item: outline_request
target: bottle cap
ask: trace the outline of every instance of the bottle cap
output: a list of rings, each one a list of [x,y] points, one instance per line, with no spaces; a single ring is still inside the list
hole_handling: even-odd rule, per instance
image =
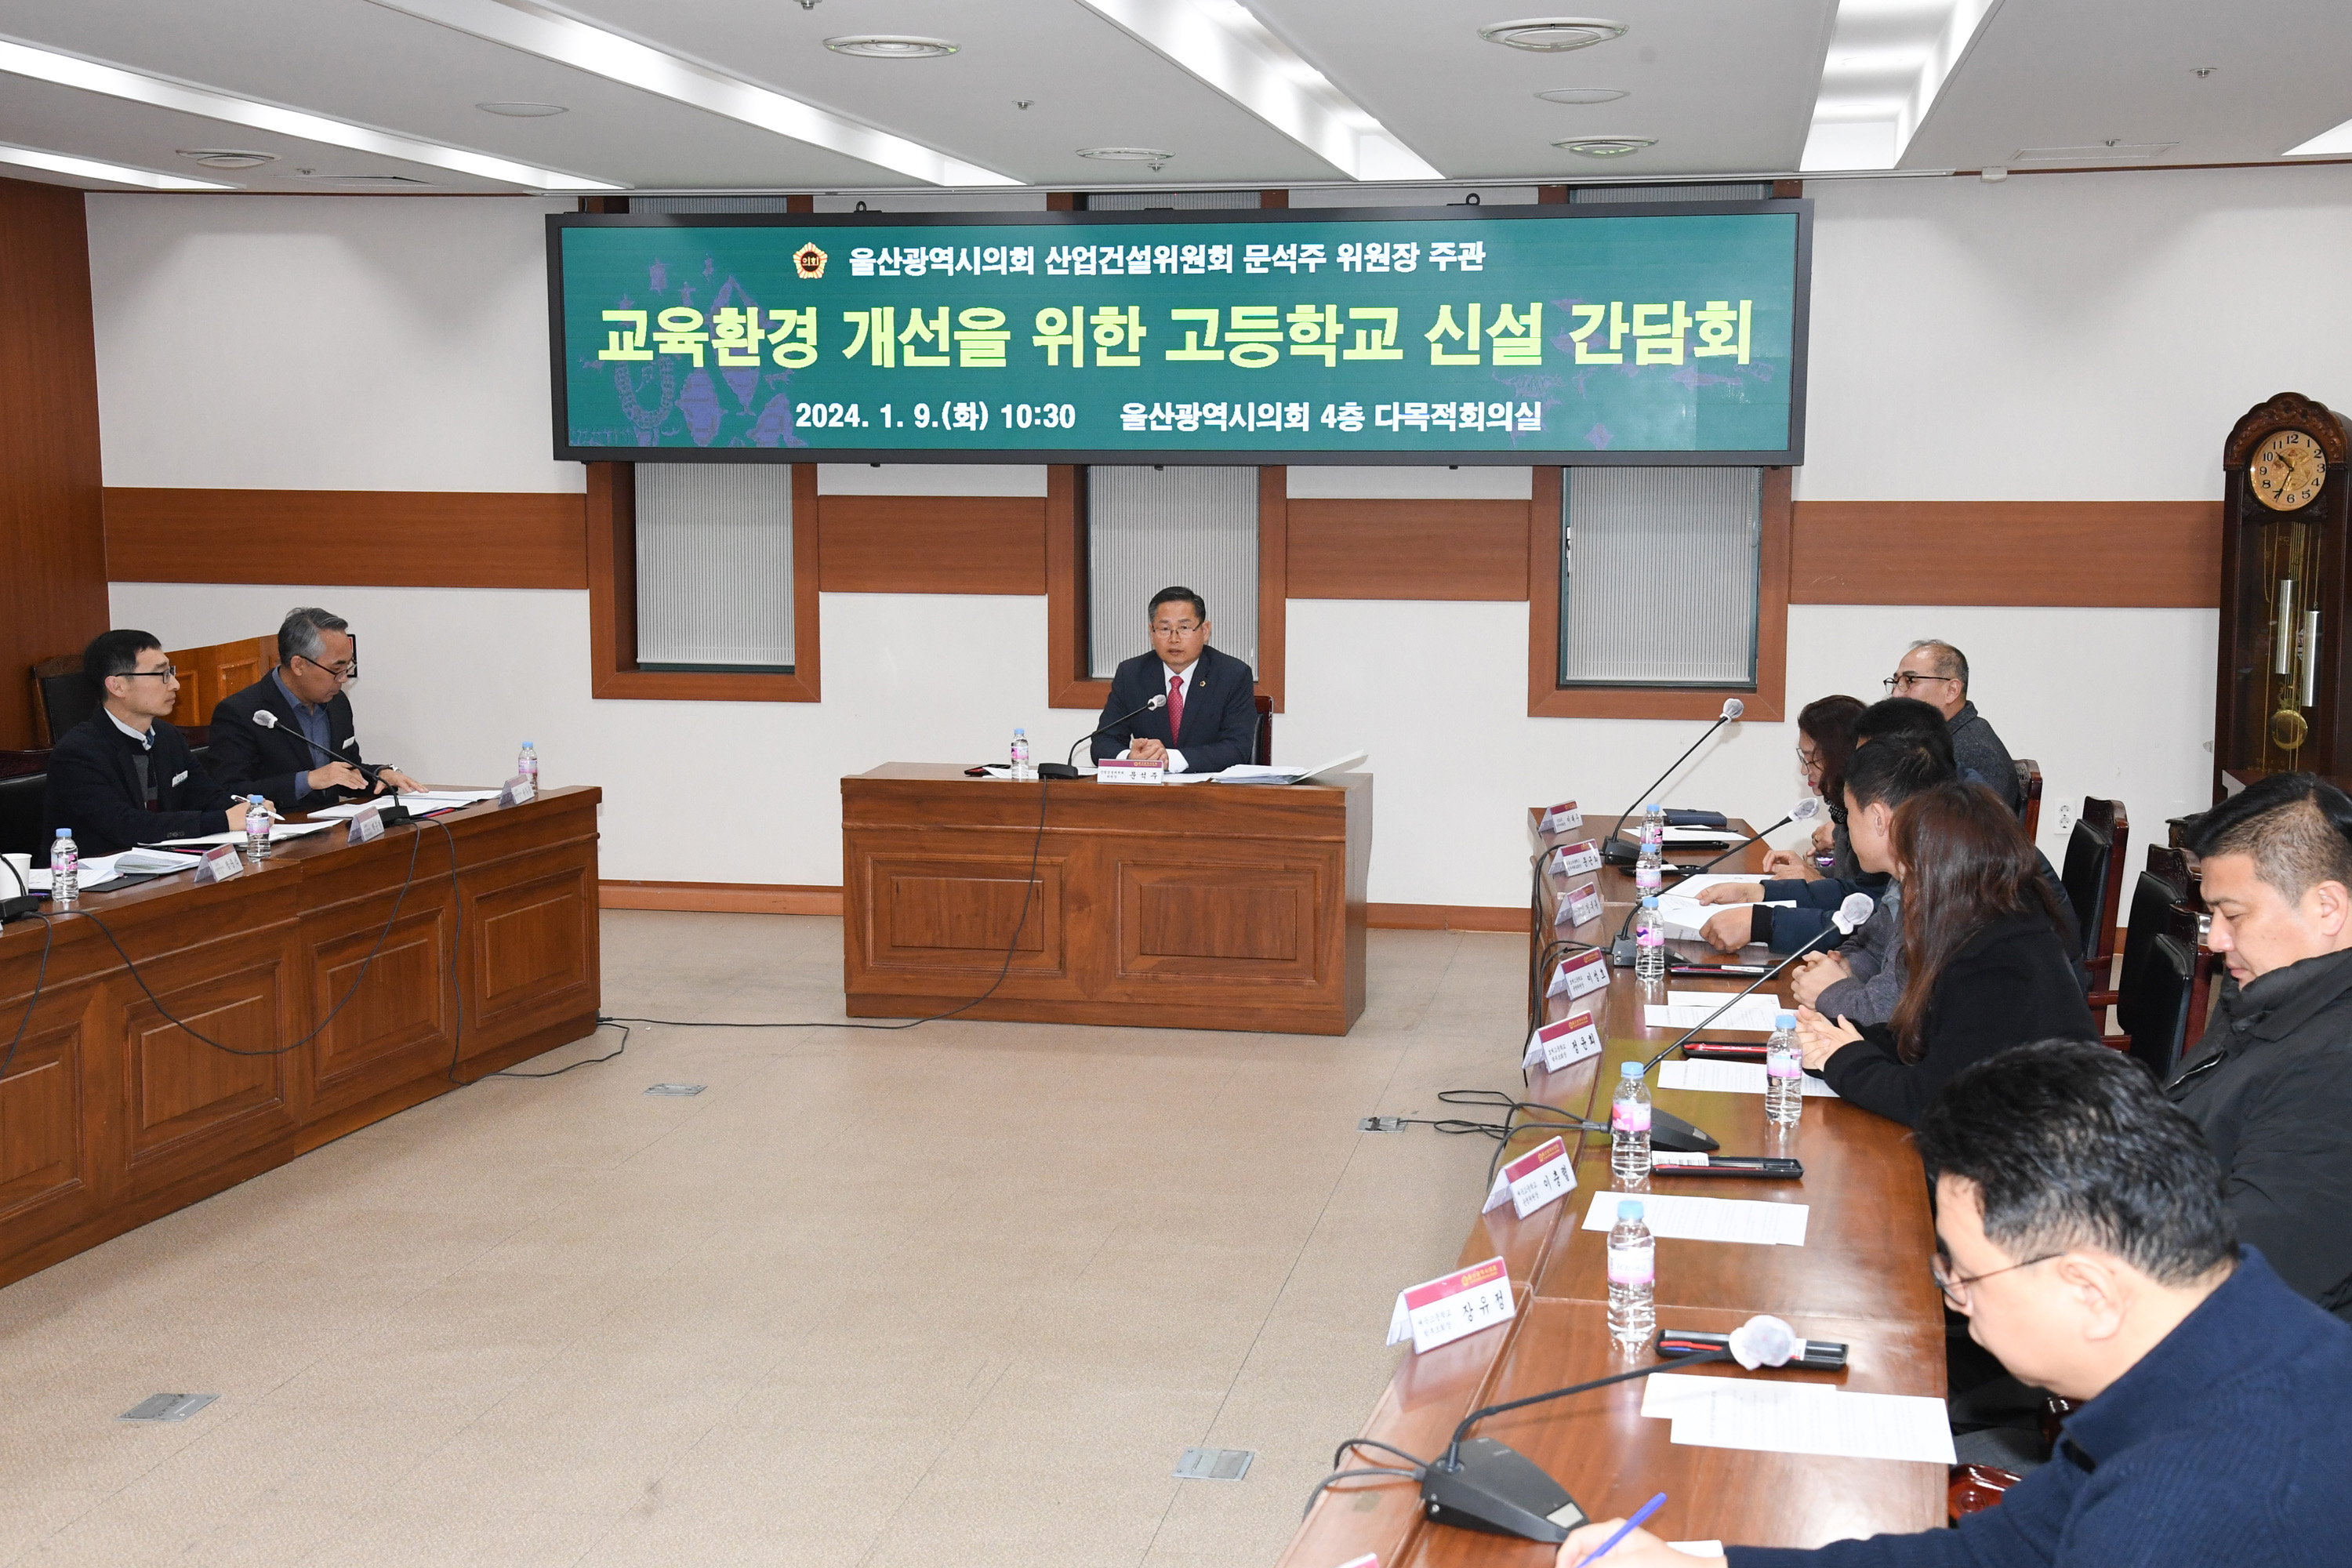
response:
[[[1797,1017],[1794,1012],[1782,1011],[1776,1014],[1776,1030],[1793,1030],[1797,1026]]]
[[[1647,803],[1645,808],[1646,812],[1654,814],[1660,812],[1661,806],[1657,802]]]
[[[1025,729],[1017,726],[1014,731],[1015,736],[1022,736],[1025,735]]]
[[[1643,1064],[1635,1061],[1628,1060],[1621,1064],[1620,1074],[1622,1080],[1635,1080],[1641,1079],[1643,1073]]]
[[[1644,895],[1641,900],[1641,907],[1646,910],[1654,910],[1659,907],[1659,901],[1657,897],[1654,895]]]
[[[56,831],[56,837],[62,838],[71,837],[71,828],[60,826]]]
[[[1643,1203],[1638,1199],[1621,1199],[1618,1205],[1617,1216],[1620,1221],[1633,1220],[1637,1221],[1643,1219],[1644,1213]]]
[[[264,802],[264,798],[261,795],[254,794],[247,797],[249,806],[260,806]]]

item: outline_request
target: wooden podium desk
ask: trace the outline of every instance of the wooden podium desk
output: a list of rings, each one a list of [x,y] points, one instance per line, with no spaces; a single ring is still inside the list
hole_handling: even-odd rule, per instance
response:
[[[199,1042],[163,1017],[98,925],[71,912],[55,914],[47,967],[21,1043],[0,1079],[0,1285],[13,1281],[436,1095],[465,1082],[593,1031],[600,999],[596,788],[551,788],[523,806],[476,805],[416,828],[394,827],[366,846],[344,847],[339,827],[287,843],[237,878],[200,888],[185,874],[85,899],[172,1015],[236,1051],[268,1052],[311,1034],[351,989],[372,949],[383,939],[356,993],[319,1037],[285,1054],[233,1055]],[[25,1017],[43,953],[44,927],[29,920],[0,930],[0,1053]]]
[[[1798,1128],[1770,1129],[1760,1096],[1654,1089],[1655,1104],[1708,1131],[1728,1153],[1790,1153],[1805,1163],[1801,1183],[1653,1176],[1650,1192],[1806,1204],[1809,1227],[1801,1248],[1661,1239],[1656,1246],[1660,1327],[1724,1332],[1759,1311],[1782,1316],[1804,1337],[1846,1342],[1850,1364],[1843,1373],[1781,1371],[1752,1374],[1874,1393],[1944,1395],[1943,1307],[1928,1271],[1934,1239],[1924,1173],[1906,1128],[1838,1100],[1807,1098]],[[1945,1466],[1673,1446],[1667,1422],[1639,1415],[1644,1383],[1638,1381],[1493,1418],[1475,1429],[1531,1457],[1595,1519],[1630,1514],[1658,1490],[1670,1500],[1647,1528],[1666,1539],[1809,1548],[1839,1538],[1934,1529],[1944,1523]],[[1580,1228],[1596,1192],[1612,1189],[1606,1134],[1575,1135],[1578,1189],[1521,1222],[1507,1205],[1479,1216],[1480,1192],[1461,1194],[1471,1223],[1459,1264],[1503,1256],[1515,1286],[1516,1318],[1423,1356],[1404,1355],[1387,1392],[1358,1432],[1428,1458],[1442,1452],[1454,1425],[1472,1409],[1643,1364],[1615,1351],[1606,1335],[1605,1234]],[[1349,1483],[1319,1499],[1281,1560],[1284,1568],[1334,1568],[1369,1552],[1386,1568],[1464,1564],[1550,1568],[1557,1547],[1426,1524],[1411,1482]],[[1620,969],[1607,988],[1572,1003],[1538,994],[1544,1020],[1591,1010],[1606,1043],[1602,1055],[1552,1075],[1537,1064],[1522,1098],[1603,1121],[1620,1061],[1648,1058],[1681,1032],[1646,1027],[1643,1007],[1670,988],[1736,993],[1747,981],[1675,977],[1651,990]],[[1538,871],[1532,904],[1538,952],[1555,937],[1606,947],[1633,898],[1630,875],[1613,868],[1568,879]],[[1601,919],[1580,927],[1552,925],[1570,889],[1597,879],[1607,905]],[[1524,1037],[1498,1042],[1488,1086],[1514,1083]],[[1607,826],[1547,837],[1529,813],[1532,859]],[[1680,961],[1720,961],[1701,943],[1669,944]],[[1752,848],[1726,865],[1759,869],[1762,850]],[[1538,1131],[1514,1138],[1513,1154],[1555,1134]],[[1742,1375],[1736,1367],[1708,1365],[1695,1375]],[[1670,853],[1669,858],[1695,864],[1712,853]],[[1334,1441],[1346,1433],[1346,1413],[1335,1413]],[[1705,1031],[1761,1041],[1763,1034]]]
[[[1084,780],[1019,783],[968,777],[954,764],[892,763],[842,780],[845,984],[851,1016],[900,1017],[946,1011],[988,992],[1013,949],[1012,967],[995,994],[961,1016],[1004,1020],[1344,1035],[1363,1010],[1372,779],[1349,773],[1330,784],[1122,786]]]

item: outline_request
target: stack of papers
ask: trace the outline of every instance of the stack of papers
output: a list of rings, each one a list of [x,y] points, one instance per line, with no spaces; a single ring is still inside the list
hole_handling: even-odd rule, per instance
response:
[[[1237,763],[1214,775],[1218,782],[1227,784],[1289,784],[1320,775],[1339,773],[1365,760],[1369,752],[1359,751],[1334,760],[1307,767],[1281,767],[1257,764]]]
[[[1768,879],[1760,873],[1707,873],[1686,877],[1675,885],[1675,896],[1694,898],[1705,889],[1718,885],[1743,883],[1755,886]]]
[[[1649,1028],[1688,1029],[1703,1026],[1717,1029],[1773,1031],[1779,1012],[1793,1009],[1769,992],[1759,992],[1740,998],[1718,1017],[1713,1016],[1735,994],[1690,991],[1669,991],[1666,1005],[1644,1005],[1644,1024]]]
[[[1660,896],[1659,910],[1665,925],[1665,935],[1669,941],[1701,940],[1701,929],[1707,920],[1727,909],[1755,908],[1753,903],[1735,905],[1703,905],[1695,898],[1685,896],[1679,890]],[[1793,908],[1796,900],[1771,900],[1765,907]]]
[[[499,789],[482,790],[435,790],[341,803],[308,814],[314,823],[349,819],[373,806],[396,804],[415,815],[456,809],[499,797]]]
[[[1605,1232],[1614,1226],[1619,1200],[1638,1194],[1644,1206],[1644,1221],[1655,1237],[1769,1245],[1803,1246],[1810,1205],[1654,1194],[1633,1194],[1607,1191],[1596,1193],[1580,1228]]]
[[[1664,1062],[1658,1067],[1658,1086],[1662,1089],[1763,1095],[1768,1089],[1763,1063],[1696,1059]],[[1806,1075],[1800,1079],[1804,1096],[1839,1099],[1839,1095],[1823,1080]]]
[[[1719,1376],[1659,1373],[1648,1378],[1641,1415],[1671,1420],[1674,1443],[1756,1451],[1950,1464],[1956,1460],[1945,1401],[1928,1397],[1846,1392],[1832,1384],[1781,1382],[1765,1375]]]
[[[201,857],[167,850],[140,848],[106,856],[83,856],[79,862],[79,886],[84,891],[95,891],[119,876],[161,875],[194,868]],[[51,872],[45,868],[32,869],[27,876],[28,890],[44,893],[52,890]]]
[[[157,841],[162,847],[209,847],[226,844],[244,845],[247,836],[240,830],[208,836]],[[270,841],[275,844],[310,834],[325,831],[331,824],[324,822],[280,823],[272,824]],[[124,865],[117,868],[123,871],[140,871],[150,868]]]

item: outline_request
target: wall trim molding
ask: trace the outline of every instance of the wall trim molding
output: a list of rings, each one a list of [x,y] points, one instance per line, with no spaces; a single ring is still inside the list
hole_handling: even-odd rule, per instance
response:
[[[265,489],[108,487],[102,491],[107,574],[110,581],[138,582],[578,589],[588,587],[586,498],[582,493]]]
[[[1796,502],[1788,597],[1790,604],[1972,605],[2037,607],[2216,607],[2219,600],[2222,506],[2211,501],[1805,501]]]
[[[599,883],[599,907],[607,910],[841,916],[844,892],[838,886],[606,879]],[[1368,924],[1373,929],[1448,931],[1525,934],[1529,928],[1530,913],[1525,906],[1465,906],[1374,902],[1368,906]]]

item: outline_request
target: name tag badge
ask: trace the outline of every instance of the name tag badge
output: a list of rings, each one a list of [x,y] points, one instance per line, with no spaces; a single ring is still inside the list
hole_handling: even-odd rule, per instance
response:
[[[1507,1198],[1513,1203],[1517,1216],[1522,1220],[1573,1190],[1578,1184],[1561,1137],[1556,1137],[1501,1168],[1482,1212],[1491,1212]]]
[[[1575,830],[1583,826],[1583,817],[1577,801],[1567,801],[1549,807],[1538,824],[1539,831],[1547,833]]]
[[[1608,963],[1604,954],[1595,950],[1561,964],[1547,992],[1548,996],[1565,994],[1572,1000],[1606,987],[1609,983]]]
[[[1097,763],[1097,782],[1105,784],[1159,785],[1165,784],[1167,775],[1163,765],[1128,759],[1108,759]]]
[[[535,798],[536,789],[535,783],[524,775],[518,775],[507,781],[500,793],[498,805],[504,807],[526,804]]]
[[[1424,1352],[1514,1318],[1515,1304],[1506,1262],[1499,1257],[1407,1289],[1397,1297],[1387,1342],[1393,1345],[1411,1338],[1416,1353]]]
[[[193,880],[197,886],[227,880],[242,874],[245,868],[236,845],[220,845],[205,852],[200,859]]]
[[[346,846],[362,845],[383,836],[383,830],[380,807],[372,805],[353,816],[348,822]]]
[[[1540,1058],[1549,1071],[1559,1071],[1577,1062],[1599,1054],[1603,1044],[1590,1011],[1540,1026],[1532,1032],[1523,1059],[1523,1068],[1531,1067]]]
[[[1571,923],[1580,925],[1601,920],[1603,910],[1603,903],[1596,884],[1589,883],[1583,887],[1570,891],[1568,901],[1568,908]]]
[[[355,733],[343,743],[343,749],[355,751],[358,745],[358,738]]]
[[[1573,875],[1598,871],[1601,868],[1602,858],[1596,843],[1590,840],[1557,847],[1553,853],[1553,869],[1560,874]]]
[[[183,771],[172,777],[171,785],[176,786],[185,782],[189,775],[188,771]]]

